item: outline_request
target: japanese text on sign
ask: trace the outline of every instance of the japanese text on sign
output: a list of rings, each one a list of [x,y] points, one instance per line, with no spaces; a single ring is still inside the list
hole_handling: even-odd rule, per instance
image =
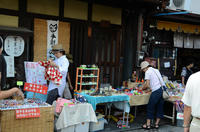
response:
[[[25,83],[24,87],[24,91],[28,91],[42,94],[47,94],[48,87],[43,85],[34,84],[30,83]]]
[[[29,108],[25,109],[16,109],[16,119],[27,118],[31,118],[40,117],[40,109],[38,108]]]

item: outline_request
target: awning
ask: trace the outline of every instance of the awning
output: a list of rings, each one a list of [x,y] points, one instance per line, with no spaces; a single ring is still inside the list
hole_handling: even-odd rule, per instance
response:
[[[157,21],[157,29],[162,30],[164,29],[168,31],[170,30],[174,32],[180,32],[189,33],[196,34],[200,34],[200,25],[185,24],[173,22],[165,21]]]
[[[5,33],[3,34],[16,35],[31,36],[33,36],[33,31],[30,30],[26,28],[24,28],[18,27],[20,28],[14,27],[10,27],[0,26],[0,34]]]

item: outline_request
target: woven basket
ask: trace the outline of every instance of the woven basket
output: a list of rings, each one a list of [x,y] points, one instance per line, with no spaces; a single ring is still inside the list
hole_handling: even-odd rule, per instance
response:
[[[134,82],[128,82],[128,88],[135,88],[136,87],[140,84],[142,83]]]
[[[15,110],[1,110],[0,113],[0,128],[1,128],[0,132],[53,132],[54,128],[54,111],[53,107],[41,107],[40,110],[40,117],[38,118],[34,118],[20,119],[16,119],[16,117]]]
[[[151,93],[147,93],[149,94],[137,95],[128,96],[130,97],[130,103],[129,101],[130,105],[131,106],[135,106],[144,105],[148,104]]]

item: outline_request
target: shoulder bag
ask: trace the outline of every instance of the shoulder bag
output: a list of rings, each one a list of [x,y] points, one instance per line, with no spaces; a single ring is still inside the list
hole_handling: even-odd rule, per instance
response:
[[[153,70],[159,80],[161,87],[163,91],[162,96],[164,100],[165,98],[165,100],[169,98],[170,97],[168,93],[164,88],[164,86],[163,86],[159,77],[155,71]]]

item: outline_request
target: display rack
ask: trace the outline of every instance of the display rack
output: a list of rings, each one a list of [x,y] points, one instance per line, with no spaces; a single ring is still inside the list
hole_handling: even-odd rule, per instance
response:
[[[85,86],[92,88],[96,88],[94,89],[98,90],[99,74],[99,68],[88,68],[78,67],[76,73],[76,80],[75,91],[77,92],[81,92],[84,85]]]

